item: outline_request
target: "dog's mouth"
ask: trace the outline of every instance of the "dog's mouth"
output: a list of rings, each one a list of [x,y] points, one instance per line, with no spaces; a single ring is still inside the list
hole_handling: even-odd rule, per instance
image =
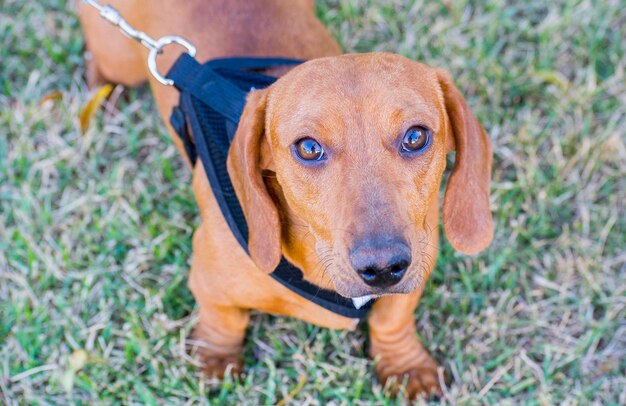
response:
[[[423,279],[423,273],[420,266],[415,266],[415,269],[409,269],[401,282],[395,285],[384,288],[378,288],[369,286],[363,282],[360,278],[356,278],[356,274],[352,269],[347,269],[343,272],[342,267],[338,264],[331,268],[327,269],[328,276],[334,286],[334,290],[339,294],[351,300],[357,309],[366,305],[374,299],[393,294],[406,294],[411,292],[418,288],[421,284]]]

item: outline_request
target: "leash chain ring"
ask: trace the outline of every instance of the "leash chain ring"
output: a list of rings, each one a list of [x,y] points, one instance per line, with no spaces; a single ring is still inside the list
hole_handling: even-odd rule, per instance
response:
[[[150,72],[157,81],[164,85],[169,86],[174,85],[174,81],[165,77],[159,73],[156,61],[158,55],[162,53],[163,49],[170,44],[177,44],[183,46],[191,57],[194,57],[196,53],[196,48],[188,41],[178,36],[164,36],[157,40],[154,47],[150,47],[150,50],[148,58],[148,65]]]

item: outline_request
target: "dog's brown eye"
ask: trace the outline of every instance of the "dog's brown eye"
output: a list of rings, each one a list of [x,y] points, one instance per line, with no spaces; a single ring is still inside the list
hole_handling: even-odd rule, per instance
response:
[[[311,138],[305,138],[297,142],[296,147],[296,151],[299,157],[304,160],[309,161],[321,161],[324,157],[324,150],[318,142]]]
[[[424,149],[429,143],[431,135],[431,130],[425,127],[419,126],[415,126],[408,129],[403,138],[401,149],[404,152],[416,152]]]

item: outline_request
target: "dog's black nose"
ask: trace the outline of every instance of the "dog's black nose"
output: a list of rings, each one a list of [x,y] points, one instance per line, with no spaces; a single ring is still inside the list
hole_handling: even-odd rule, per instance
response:
[[[355,270],[364,281],[367,284],[374,287],[385,288],[398,283],[402,278],[411,262],[411,256],[409,247],[403,240],[390,238],[379,237],[364,241],[356,245],[349,254],[351,264]]]

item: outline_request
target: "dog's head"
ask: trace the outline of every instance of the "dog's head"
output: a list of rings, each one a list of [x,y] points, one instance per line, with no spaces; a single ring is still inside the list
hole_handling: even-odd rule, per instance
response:
[[[455,166],[449,179],[444,200],[444,226],[448,239],[457,250],[470,254],[484,249],[492,240],[493,226],[489,205],[489,189],[492,154],[490,141],[447,74],[397,55],[376,53],[323,58],[302,64],[284,76],[268,89],[251,92],[229,154],[229,172],[249,225],[249,247],[252,258],[260,269],[272,272],[281,257],[281,244],[307,246],[338,292],[347,297],[409,292],[419,285],[424,272],[426,246],[434,243],[432,226],[426,225],[429,212],[436,203],[448,151],[456,150]],[[302,241],[291,241],[286,230],[291,226],[298,227]]]

